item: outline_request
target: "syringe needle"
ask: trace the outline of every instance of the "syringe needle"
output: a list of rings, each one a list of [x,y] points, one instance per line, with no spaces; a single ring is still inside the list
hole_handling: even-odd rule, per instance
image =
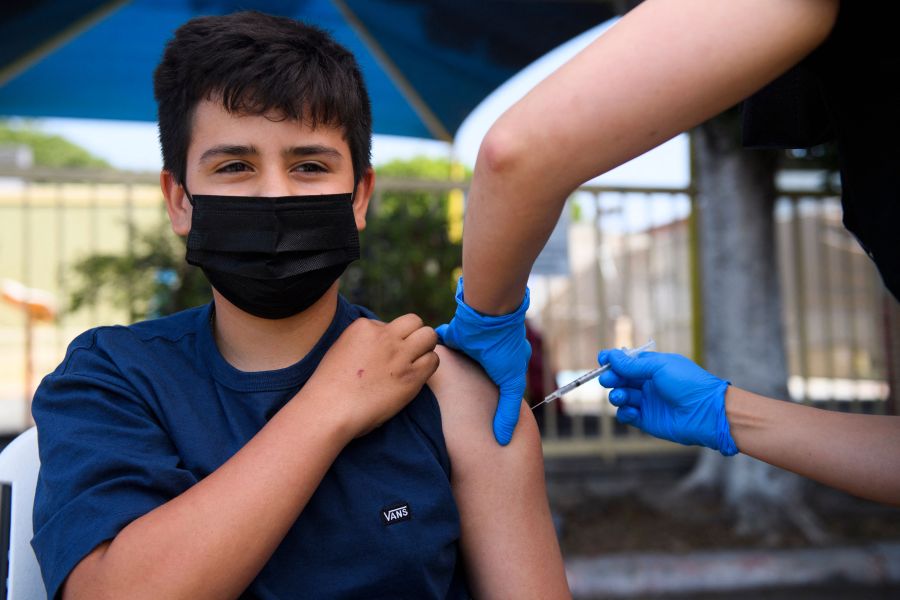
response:
[[[558,398],[560,396],[555,392],[546,397],[546,398],[537,404],[536,403],[533,407],[532,405],[532,411],[533,410],[540,406]]]
[[[574,389],[595,378],[612,366],[610,364],[606,364],[592,370],[582,375],[571,382],[559,388],[550,394],[542,401],[531,408],[533,410],[542,405],[557,399]],[[636,348],[623,350],[630,356],[634,356],[644,351],[652,351],[655,347],[655,343],[652,338],[645,344]]]

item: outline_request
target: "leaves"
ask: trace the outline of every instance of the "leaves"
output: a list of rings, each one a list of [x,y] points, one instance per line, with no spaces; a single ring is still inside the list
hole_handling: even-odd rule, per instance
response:
[[[461,261],[461,244],[449,239],[448,193],[421,191],[386,191],[380,196],[378,209],[367,217],[367,228],[361,233],[362,259],[349,267],[342,280],[342,292],[353,302],[367,306],[383,319],[390,320],[408,312],[415,312],[428,324],[434,325],[449,319],[455,310],[454,292]],[[378,176],[399,177],[447,181],[451,167],[448,161],[422,158],[406,161],[395,161],[378,169]]]
[[[211,300],[211,290],[201,270],[187,264],[184,259],[185,251],[184,241],[173,234],[165,222],[153,229],[136,233],[132,252],[124,254],[96,254],[85,258],[72,265],[77,281],[70,299],[70,312],[105,301],[117,306],[127,307],[131,321],[170,314]]]
[[[33,153],[34,162],[35,166],[58,168],[110,168],[109,164],[104,160],[94,156],[90,152],[58,135],[47,134],[31,126],[13,128],[4,122],[0,122],[0,145],[22,145],[30,147]]]

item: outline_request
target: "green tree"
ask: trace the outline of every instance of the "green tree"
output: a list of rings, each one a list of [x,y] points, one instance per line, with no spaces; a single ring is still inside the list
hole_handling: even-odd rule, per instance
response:
[[[13,127],[8,122],[0,121],[0,145],[23,145],[32,148],[35,166],[54,168],[111,168],[106,161],[95,156],[83,148],[58,135],[49,134],[41,131],[30,125],[23,127]]]
[[[453,294],[461,261],[461,243],[450,239],[448,213],[449,193],[423,190],[397,191],[389,189],[376,195],[367,217],[367,226],[361,235],[362,259],[349,267],[342,280],[342,291],[351,301],[369,307],[382,319],[389,320],[409,312],[417,313],[425,322],[433,325],[447,320],[452,316],[455,306]],[[395,161],[377,168],[377,177],[441,181],[448,181],[451,170],[450,161],[420,157],[411,160]]]
[[[211,290],[201,270],[186,263],[184,240],[173,233],[165,222],[153,229],[136,233],[131,252],[123,254],[95,254],[76,262],[72,268],[78,280],[70,299],[70,310],[74,312],[85,306],[91,306],[103,300],[121,307],[127,307],[131,321],[165,315],[208,302],[211,298]]]

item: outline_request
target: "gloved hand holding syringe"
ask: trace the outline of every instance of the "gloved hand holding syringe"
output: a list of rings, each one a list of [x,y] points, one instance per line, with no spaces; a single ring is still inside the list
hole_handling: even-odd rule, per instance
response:
[[[557,399],[569,392],[593,379],[597,378],[600,374],[609,369],[611,365],[607,364],[590,371],[577,378],[573,381],[559,388],[550,394],[541,402],[532,407],[533,410],[542,405],[548,403]],[[622,349],[628,356],[634,356],[646,351],[653,351],[655,348],[655,341],[651,338],[647,343],[639,347],[631,349]]]

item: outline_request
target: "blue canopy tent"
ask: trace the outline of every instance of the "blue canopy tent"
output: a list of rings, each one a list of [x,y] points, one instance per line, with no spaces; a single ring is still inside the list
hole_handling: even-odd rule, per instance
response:
[[[5,0],[0,11],[0,116],[95,118],[148,121],[156,119],[150,76],[173,29],[194,15],[227,13],[248,8],[302,19],[325,28],[358,56],[372,96],[375,133],[449,140],[472,109],[494,89],[547,51],[615,14],[614,3],[598,1],[518,0],[165,0]]]

